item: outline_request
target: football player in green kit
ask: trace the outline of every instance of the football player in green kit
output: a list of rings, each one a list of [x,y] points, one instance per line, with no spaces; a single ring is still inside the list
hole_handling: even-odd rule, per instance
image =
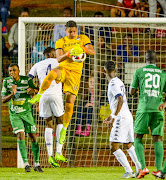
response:
[[[152,172],[153,175],[161,171],[162,167],[163,157],[164,153],[162,140],[164,123],[164,110],[159,111],[159,107],[163,102],[163,92],[166,92],[166,73],[155,65],[156,59],[156,53],[152,50],[148,50],[145,55],[146,63],[147,65],[141,68],[137,69],[133,77],[133,80],[130,86],[130,94],[132,95],[137,92],[138,87],[139,88],[140,96],[134,126],[134,130],[135,136],[134,143],[135,149],[138,159],[141,164],[141,169],[137,178],[138,179],[142,178],[150,172],[146,167],[145,163],[144,148],[142,140],[144,134],[149,134],[149,127],[150,127],[153,138],[157,172]]]
[[[32,114],[32,105],[27,101],[31,98],[30,95],[34,94],[35,90],[37,88],[33,83],[32,79],[26,76],[23,76],[19,75],[19,68],[17,64],[13,63],[9,65],[8,69],[10,77],[5,78],[3,81],[3,85],[1,93],[3,103],[8,102],[9,102],[9,109],[10,119],[13,130],[14,133],[17,134],[17,141],[19,145],[19,149],[25,166],[25,172],[30,172],[30,168],[27,157],[27,151],[25,141],[25,133],[28,133],[30,137],[31,141],[31,146],[34,158],[34,170],[38,172],[43,172],[43,171],[40,166],[39,161],[39,147],[36,136],[36,127],[34,118]]]

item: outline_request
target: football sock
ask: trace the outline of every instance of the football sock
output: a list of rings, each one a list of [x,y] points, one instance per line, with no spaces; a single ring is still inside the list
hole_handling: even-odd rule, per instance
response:
[[[45,90],[49,88],[53,80],[55,80],[57,77],[57,73],[53,70],[51,70],[45,78],[43,82],[39,91],[39,94],[43,94]]]
[[[142,141],[142,139],[140,138],[135,138],[134,141],[135,150],[139,163],[140,161],[142,171],[145,167],[146,167],[145,162],[144,147]]]
[[[162,172],[165,173],[166,173],[166,157],[163,165],[163,167]]]
[[[53,129],[51,128],[45,128],[45,139],[47,150],[48,156],[53,156]]]
[[[19,140],[17,141],[19,145],[19,149],[24,163],[27,162],[28,162],[27,155],[27,151],[26,147],[25,140]]]
[[[63,124],[57,124],[56,131],[56,152],[60,155],[62,155],[62,149],[63,145],[59,143],[60,133],[61,130],[63,126]]]
[[[39,147],[38,142],[31,142],[31,146],[33,154],[34,160],[35,163],[39,163]]]
[[[158,141],[154,143],[154,149],[155,153],[156,165],[157,171],[162,169],[163,155],[164,155],[163,142],[162,141]]]
[[[126,172],[133,172],[133,170],[132,170],[130,165],[127,159],[125,154],[124,153],[121,149],[119,149],[114,152],[113,153],[117,159],[119,163],[123,166]]]
[[[141,170],[141,165],[138,160],[136,155],[134,146],[133,145],[128,149],[127,150],[127,151],[129,155],[134,163],[136,167],[136,168],[137,173],[140,168]]]
[[[63,127],[67,128],[70,122],[71,116],[72,118],[74,104],[69,103],[65,103],[65,112],[63,118]]]

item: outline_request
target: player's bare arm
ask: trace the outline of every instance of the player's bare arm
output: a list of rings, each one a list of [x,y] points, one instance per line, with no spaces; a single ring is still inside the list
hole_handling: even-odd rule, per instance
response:
[[[12,85],[12,90],[11,94],[10,94],[7,96],[2,96],[2,102],[5,103],[9,101],[11,98],[12,100],[12,97],[16,94],[17,90],[17,85]]]
[[[114,115],[117,116],[121,109],[123,104],[123,98],[124,97],[120,96],[118,98],[117,96],[118,105],[117,103],[117,108]]]
[[[94,49],[92,44],[89,44],[85,46],[87,49],[87,54],[90,55],[94,55],[95,53]]]
[[[57,49],[56,52],[56,56],[59,63],[65,60],[65,59],[69,58],[69,53],[68,52],[64,54],[63,50],[61,49]]]

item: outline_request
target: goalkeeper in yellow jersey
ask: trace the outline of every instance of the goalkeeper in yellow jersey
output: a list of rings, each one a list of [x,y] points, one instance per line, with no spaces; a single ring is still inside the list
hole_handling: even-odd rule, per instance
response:
[[[65,112],[63,118],[63,127],[60,133],[60,137],[59,142],[60,144],[64,144],[66,137],[66,131],[73,113],[73,109],[75,100],[79,89],[80,83],[80,79],[82,74],[83,62],[79,63],[72,60],[72,56],[77,56],[83,53],[89,54],[90,55],[94,55],[95,53],[94,49],[89,38],[85,35],[82,34],[80,35],[77,34],[77,26],[76,22],[72,21],[68,21],[66,24],[66,32],[67,36],[58,40],[55,45],[57,61],[61,64],[55,68],[49,72],[49,73],[44,80],[42,84],[38,94],[29,101],[31,103],[39,102],[41,96],[44,92],[47,88],[48,89],[54,79],[57,82],[62,82],[63,84],[63,90],[66,95],[65,110]]]

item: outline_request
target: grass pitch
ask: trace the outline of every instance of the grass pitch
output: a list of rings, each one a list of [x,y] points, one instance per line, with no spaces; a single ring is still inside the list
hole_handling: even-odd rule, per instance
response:
[[[34,172],[33,168],[31,168],[31,172],[30,173],[26,173],[25,174],[24,169],[10,168],[0,168],[0,180],[115,180],[122,179],[121,176],[123,175],[124,171],[125,170],[121,167],[99,167],[93,168],[95,167],[89,168],[85,168],[81,167],[83,168],[43,168],[44,172],[45,173],[42,173]],[[151,173],[149,175],[145,176],[144,180],[156,180],[156,178],[151,175]],[[147,168],[151,171],[157,169],[154,167],[149,167]]]

